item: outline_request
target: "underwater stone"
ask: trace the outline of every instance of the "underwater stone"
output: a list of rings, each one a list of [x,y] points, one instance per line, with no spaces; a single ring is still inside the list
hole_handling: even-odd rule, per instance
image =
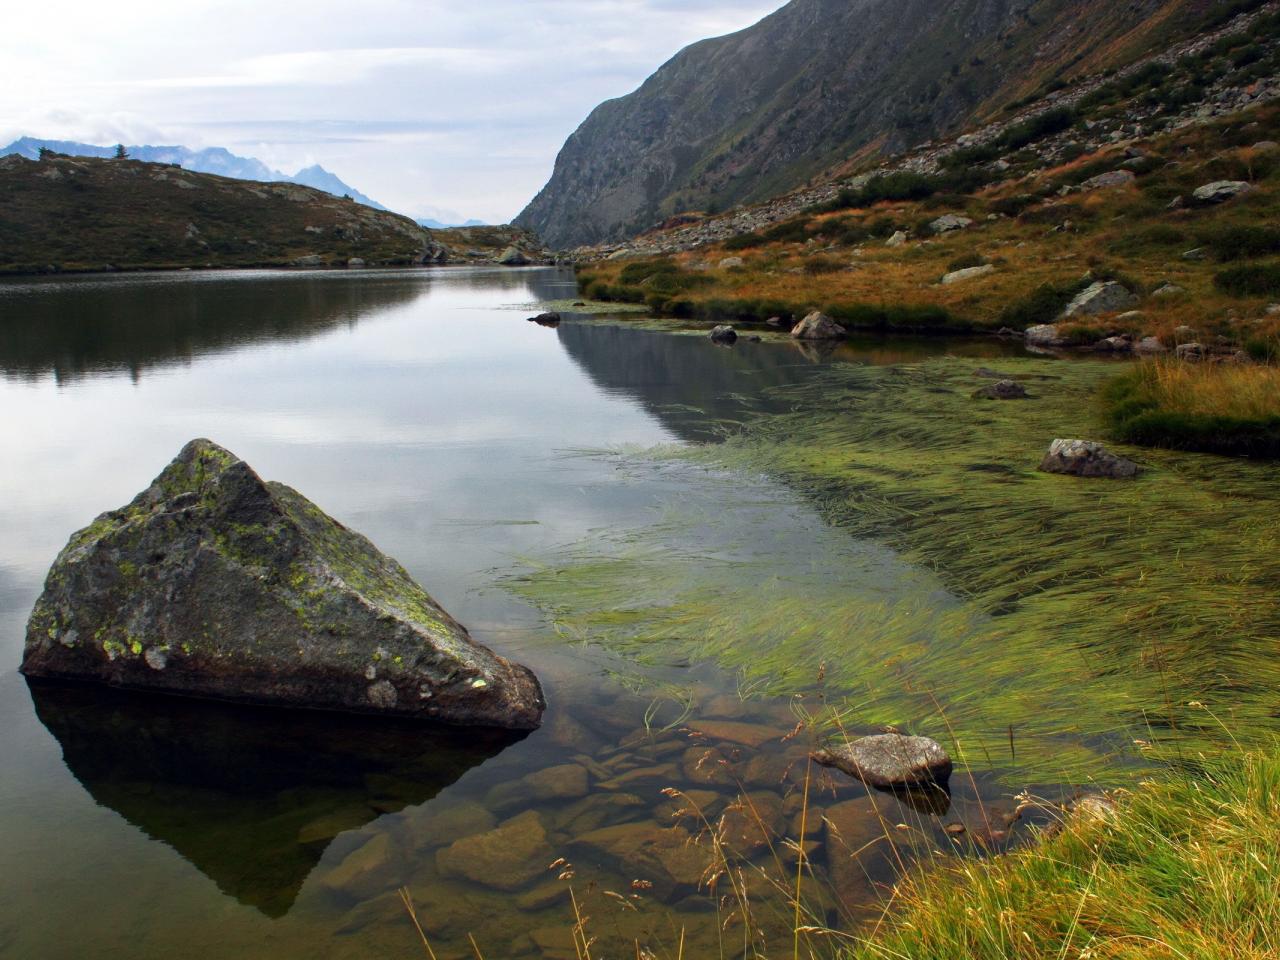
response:
[[[102,515],[73,537],[56,560],[29,621],[22,670],[27,676],[100,682],[124,688],[260,704],[403,716],[474,726],[528,729],[538,726],[545,702],[534,674],[479,645],[395,562],[286,485],[263,482],[245,462],[208,440],[194,440],[130,505]]]
[[[887,789],[932,783],[945,784],[950,777],[953,767],[951,759],[942,746],[932,739],[896,734],[883,734],[861,738],[852,742],[819,750],[812,755],[815,762],[841,770],[871,786]]]
[[[460,876],[480,885],[509,892],[521,889],[546,872],[547,866],[553,856],[542,821],[536,811],[527,811],[492,830],[459,840],[437,852],[436,861],[440,873],[445,876]]]
[[[1039,468],[1043,472],[1089,477],[1114,478],[1132,478],[1138,473],[1139,467],[1135,462],[1109,452],[1101,444],[1090,441],[1070,439],[1055,439]]]

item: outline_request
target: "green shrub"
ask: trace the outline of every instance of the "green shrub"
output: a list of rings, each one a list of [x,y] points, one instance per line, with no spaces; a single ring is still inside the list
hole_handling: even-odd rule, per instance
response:
[[[757,248],[766,242],[764,237],[757,233],[751,232],[732,237],[725,241],[722,246],[727,251],[734,252]]]
[[[1227,261],[1263,256],[1280,251],[1280,228],[1261,225],[1231,225],[1204,234],[1201,241],[1211,249],[1218,260]]]
[[[981,255],[975,252],[962,255],[947,264],[947,272],[951,272],[986,265],[989,261]]]
[[[1023,298],[1007,305],[999,316],[1000,324],[1018,330],[1031,326],[1053,322],[1076,295],[1087,286],[1087,281],[1082,280],[1068,283],[1044,284]]]
[[[1011,217],[1016,217],[1029,207],[1037,202],[1037,198],[1029,194],[1018,194],[1012,196],[999,198],[990,202],[989,207],[991,212]]]
[[[1280,293],[1280,262],[1267,264],[1244,265],[1228,269],[1217,273],[1214,278],[1214,286],[1222,292],[1241,297],[1252,296],[1268,296]]]
[[[784,221],[764,231],[763,236],[767,241],[776,242],[792,242],[801,243],[806,241],[810,235],[808,231],[808,220],[803,218],[797,218]]]
[[[807,276],[816,276],[840,272],[846,268],[846,264],[837,258],[819,255],[815,255],[806,258],[802,267]]]

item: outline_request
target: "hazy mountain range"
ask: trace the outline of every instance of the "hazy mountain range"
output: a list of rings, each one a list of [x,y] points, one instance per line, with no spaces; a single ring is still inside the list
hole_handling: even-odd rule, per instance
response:
[[[271,168],[256,158],[238,156],[221,147],[206,148],[198,151],[182,146],[126,145],[128,157],[145,162],[176,164],[190,171],[261,182],[289,182],[311,187],[339,197],[348,196],[357,202],[377,210],[386,211],[386,207],[345,182],[318,164],[307,167],[292,175]],[[39,139],[23,136],[0,150],[0,156],[18,154],[33,160],[38,159],[41,148],[72,156],[111,157],[116,153],[116,145],[104,146],[72,141]],[[418,220],[419,224],[428,228],[441,229],[454,226],[481,226],[480,221],[446,222],[430,217]]]

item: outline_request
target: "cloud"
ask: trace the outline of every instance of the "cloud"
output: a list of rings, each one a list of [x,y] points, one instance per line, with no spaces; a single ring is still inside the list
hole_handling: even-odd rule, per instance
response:
[[[174,5],[170,0],[124,0],[107,6],[79,0],[45,0],[6,12],[6,29],[0,36],[0,136],[6,141],[23,134],[100,142],[159,142],[228,147],[290,171],[316,161],[388,206],[410,212],[438,205],[493,222],[510,219],[542,187],[562,142],[598,103],[631,91],[680,48],[694,40],[743,28],[782,4],[777,0],[496,0],[463,5],[453,0],[368,0],[357,7],[335,0],[206,0]]]

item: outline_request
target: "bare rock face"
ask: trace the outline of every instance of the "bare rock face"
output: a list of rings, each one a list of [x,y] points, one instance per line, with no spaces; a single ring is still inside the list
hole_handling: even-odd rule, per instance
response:
[[[805,340],[831,340],[845,338],[845,329],[838,323],[827,315],[816,311],[804,317],[791,331],[791,338]]]
[[[904,788],[929,784],[945,785],[953,770],[952,760],[940,744],[928,738],[890,734],[862,737],[850,743],[830,747],[813,753],[813,760],[821,765],[835,767],[871,786],[885,789]]]
[[[22,671],[32,677],[95,681],[119,687],[253,703],[432,719],[456,724],[525,729],[538,727],[545,702],[534,674],[479,645],[402,568],[363,537],[338,523],[289,486],[263,482],[248,465],[209,440],[195,440],[129,505],[103,515],[74,536],[56,560],[29,622]]]
[[[1043,472],[1074,475],[1084,477],[1119,478],[1134,478],[1139,470],[1138,465],[1132,461],[1107,451],[1102,444],[1090,441],[1071,439],[1055,439],[1039,468]]]

